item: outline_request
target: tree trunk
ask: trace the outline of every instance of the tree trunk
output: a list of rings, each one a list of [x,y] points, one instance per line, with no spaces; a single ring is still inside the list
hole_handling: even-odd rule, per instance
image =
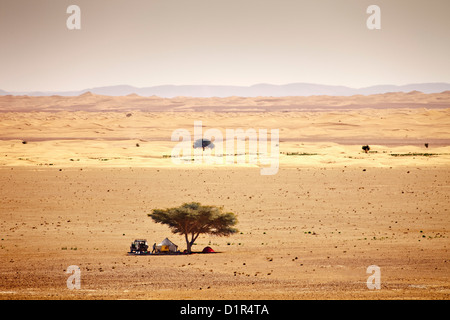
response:
[[[191,246],[192,246],[190,242],[188,240],[187,245],[187,253],[189,253],[190,255],[191,251]]]
[[[187,253],[191,254],[189,253],[191,253],[191,249],[192,245],[190,240],[189,242],[188,236],[189,235],[185,234],[185,238],[187,247]]]
[[[189,235],[185,234],[185,238],[187,246],[187,251],[189,254],[192,253],[191,249],[193,245],[199,234],[196,235],[192,234],[191,239],[189,242],[188,236]]]

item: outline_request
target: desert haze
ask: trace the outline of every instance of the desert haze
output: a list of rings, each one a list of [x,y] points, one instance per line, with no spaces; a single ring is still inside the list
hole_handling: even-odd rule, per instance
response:
[[[416,92],[345,96],[192,98],[188,97],[165,98],[131,95],[114,97],[85,93],[79,96],[0,96],[0,216],[0,299],[393,299],[448,299],[450,295],[449,221],[450,185],[450,91],[431,94]],[[175,163],[170,155],[177,142],[170,139],[174,130],[182,128],[193,132],[194,121],[201,121],[205,128],[228,129],[279,129],[279,170],[275,175],[261,176],[259,164],[244,163],[238,164]],[[168,208],[192,201],[219,206],[237,215],[239,232],[228,237],[200,236],[192,250],[199,251],[208,245],[218,253],[164,256],[127,256],[131,240],[145,238],[152,245],[167,237],[183,249],[185,244],[183,236],[172,234],[166,226],[155,223],[146,215],[156,208]],[[68,290],[66,269],[72,265],[80,266],[81,289]],[[381,290],[369,290],[367,267],[377,265],[381,271]],[[370,152],[364,153],[362,145],[370,145]]]

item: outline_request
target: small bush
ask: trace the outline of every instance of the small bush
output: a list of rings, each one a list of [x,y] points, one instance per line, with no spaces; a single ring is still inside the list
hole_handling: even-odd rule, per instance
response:
[[[367,153],[371,150],[370,149],[369,145],[364,145],[366,146],[362,146],[362,151],[363,149],[365,153]]]

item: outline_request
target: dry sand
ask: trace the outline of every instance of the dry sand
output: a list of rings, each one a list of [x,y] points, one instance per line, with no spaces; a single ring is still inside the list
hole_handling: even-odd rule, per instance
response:
[[[112,111],[55,111],[69,99],[60,97],[0,97],[3,112],[0,116],[0,235],[0,299],[339,299],[448,299],[450,295],[449,215],[450,183],[450,109],[417,107],[383,108],[383,103],[395,103],[384,95],[379,97],[377,108],[363,103],[354,108],[347,106],[362,97],[350,97],[341,109],[329,101],[345,101],[341,97],[314,97],[309,100],[328,100],[322,111],[303,110],[254,112],[206,111],[202,112],[146,111],[135,108]],[[272,176],[261,176],[259,164],[229,165],[176,165],[167,157],[176,143],[170,140],[173,129],[184,128],[193,132],[193,123],[200,120],[206,128],[280,129],[280,145],[279,172]],[[184,249],[183,236],[171,234],[167,227],[153,223],[147,215],[152,209],[175,206],[192,201],[221,206],[238,215],[240,232],[227,238],[200,236],[193,250],[199,250],[208,245],[220,253],[173,256],[127,256],[129,245],[135,238],[145,238],[152,244],[168,237]],[[381,269],[381,290],[368,290],[366,268],[375,264]],[[77,264],[81,270],[81,290],[68,290],[66,268]],[[441,100],[449,106],[446,96],[414,94],[419,102]],[[47,107],[56,106],[53,112],[30,112],[43,99]],[[223,106],[223,99],[197,99],[201,105]],[[164,99],[170,104],[188,105],[190,98]],[[130,96],[116,98],[117,106],[127,99],[160,99]],[[372,152],[365,155],[360,148],[369,143]],[[292,98],[287,98],[272,105],[287,105]],[[8,99],[14,107],[3,107]],[[99,99],[86,94],[83,99]]]

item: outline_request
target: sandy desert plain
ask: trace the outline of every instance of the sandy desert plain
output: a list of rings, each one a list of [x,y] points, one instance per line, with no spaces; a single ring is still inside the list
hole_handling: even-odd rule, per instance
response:
[[[87,94],[75,97],[0,96],[0,299],[418,299],[450,299],[450,92],[431,94],[412,92],[353,97],[205,98],[110,97]],[[180,127],[193,131],[194,121],[202,121],[204,128],[279,129],[279,172],[274,175],[261,175],[259,164],[174,164],[169,156],[176,142],[171,141],[171,133]],[[151,245],[167,237],[184,249],[184,237],[170,233],[168,227],[154,223],[147,215],[152,209],[173,207],[192,201],[219,206],[238,215],[238,233],[227,237],[200,236],[193,250],[200,251],[208,245],[219,253],[169,256],[128,256],[127,252],[133,239],[146,238]],[[75,264],[81,269],[81,289],[67,289],[67,267]],[[379,266],[381,273],[381,289],[369,290],[366,284],[369,265]],[[361,146],[369,144],[372,152],[364,153]]]

